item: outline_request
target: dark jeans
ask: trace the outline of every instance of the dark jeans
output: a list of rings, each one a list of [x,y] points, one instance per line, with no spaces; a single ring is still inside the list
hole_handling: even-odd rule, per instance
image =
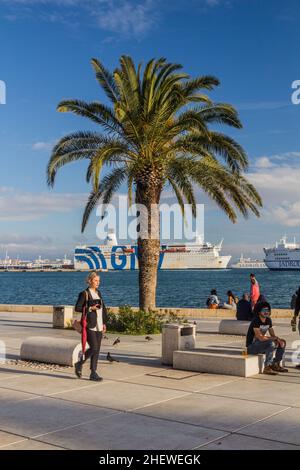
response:
[[[94,331],[87,329],[87,341],[90,347],[86,352],[85,355],[85,359],[81,362],[84,363],[90,358],[90,366],[91,372],[96,372],[97,368],[99,354],[101,345],[102,333],[103,332]]]
[[[275,345],[274,341],[270,339],[270,340],[266,341],[262,341],[256,340],[251,344],[247,347],[248,354],[254,354],[252,355],[261,354],[266,354],[265,361],[265,366],[269,366],[273,363],[280,363],[283,357],[285,350],[286,349]],[[276,350],[274,361],[273,359],[274,351]]]

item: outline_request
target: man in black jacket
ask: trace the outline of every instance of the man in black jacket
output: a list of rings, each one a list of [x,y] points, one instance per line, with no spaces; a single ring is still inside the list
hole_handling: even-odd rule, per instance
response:
[[[97,368],[102,336],[106,332],[107,310],[99,290],[100,279],[97,272],[91,272],[87,278],[88,288],[80,293],[74,311],[83,313],[85,309],[87,324],[87,340],[89,347],[85,354],[85,358],[75,364],[75,373],[78,378],[82,378],[82,368],[85,361],[90,358],[90,370],[91,368],[90,380],[97,381],[102,381],[103,379],[97,373]]]
[[[297,325],[296,325],[300,310],[300,286],[299,289],[296,291],[297,295],[296,300],[295,298],[294,315],[291,321],[292,331],[296,331]],[[300,332],[300,322],[299,324],[299,334]]]
[[[253,317],[251,304],[249,294],[245,293],[244,293],[241,299],[238,301],[237,306],[236,316],[237,320],[246,321],[251,321]]]

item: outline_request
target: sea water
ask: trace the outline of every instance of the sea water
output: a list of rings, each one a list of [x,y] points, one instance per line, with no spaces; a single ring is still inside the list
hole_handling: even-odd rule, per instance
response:
[[[221,300],[226,301],[226,290],[232,290],[234,294],[240,298],[243,292],[249,292],[250,288],[249,275],[251,271],[246,269],[229,269],[227,270],[163,270],[158,272],[157,293],[157,306],[178,308],[183,307],[191,307],[198,308],[205,307],[206,301],[211,289],[216,289]],[[85,280],[88,273],[80,272],[0,272],[0,304],[30,304],[51,305],[64,304],[73,305],[76,301],[79,292],[86,287]],[[256,270],[256,275],[261,287],[261,291],[274,308],[289,308],[292,295],[300,285],[300,272],[282,271]],[[112,271],[100,273],[101,281],[100,289],[107,305],[116,306],[125,304],[138,305],[138,271],[123,271]]]

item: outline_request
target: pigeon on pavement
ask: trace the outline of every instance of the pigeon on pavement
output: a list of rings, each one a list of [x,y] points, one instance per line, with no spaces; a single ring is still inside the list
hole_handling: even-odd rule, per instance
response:
[[[113,358],[110,354],[110,352],[108,352],[107,355],[106,359],[110,362],[112,363],[113,362],[119,362],[119,360]]]
[[[153,339],[152,337],[148,336],[147,337],[146,335],[145,340],[150,341],[154,340]]]
[[[120,338],[119,337],[113,342],[113,346],[115,346],[120,343]]]

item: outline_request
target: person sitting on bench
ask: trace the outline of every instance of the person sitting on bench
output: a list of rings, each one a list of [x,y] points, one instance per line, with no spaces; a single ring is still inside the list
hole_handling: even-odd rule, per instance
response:
[[[244,293],[242,299],[239,300],[237,304],[236,318],[240,321],[251,321],[253,318],[252,308],[251,305],[250,298],[248,293]]]
[[[252,321],[248,330],[246,342],[247,350],[248,354],[265,354],[265,361],[263,373],[270,375],[277,375],[278,372],[288,372],[288,370],[281,366],[280,363],[285,352],[286,341],[276,336],[270,316],[271,316],[271,308],[269,302],[261,302],[259,309],[258,314]],[[273,358],[275,349],[276,350],[275,357]],[[266,335],[269,331],[269,336]]]

